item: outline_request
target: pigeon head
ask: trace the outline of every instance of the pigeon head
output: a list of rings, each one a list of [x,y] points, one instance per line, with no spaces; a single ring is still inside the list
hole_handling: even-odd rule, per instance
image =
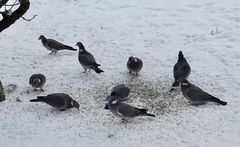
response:
[[[178,56],[179,58],[183,58],[184,57],[182,51],[179,51],[179,55]]]
[[[177,80],[183,85],[184,85],[184,86],[189,84],[189,82],[185,79],[187,78],[181,77]]]
[[[109,103],[113,104],[117,103],[117,99],[113,96],[107,96],[106,98],[108,102]]]
[[[130,57],[129,58],[129,62],[137,62],[137,60],[132,56]]]
[[[73,104],[71,105],[79,110],[80,105],[79,104],[79,103],[74,100],[73,100],[71,104]]]
[[[79,50],[80,52],[85,50],[85,49],[84,45],[80,42],[76,42],[78,43],[75,45],[79,47]]]
[[[35,78],[36,79],[33,79],[32,85],[35,89],[40,83],[42,81],[38,78]]]
[[[38,40],[42,40],[47,38],[44,37],[46,36],[40,35]]]

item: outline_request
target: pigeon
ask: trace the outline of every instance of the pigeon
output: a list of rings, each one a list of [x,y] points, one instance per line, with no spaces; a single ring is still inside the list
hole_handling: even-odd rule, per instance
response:
[[[111,96],[114,96],[116,99],[122,101],[120,100],[124,100],[124,98],[125,98],[129,95],[130,91],[130,89],[123,84],[119,84],[121,85],[118,85],[114,87],[113,88],[111,91]],[[107,105],[103,108],[105,109],[109,109],[108,106],[108,104],[105,104]]]
[[[46,82],[46,77],[42,74],[34,74],[30,77],[29,82],[29,83],[34,89],[35,90],[37,89],[35,88],[40,88],[41,91],[44,91],[42,88]]]
[[[101,65],[99,64],[97,64],[95,59],[93,55],[87,51],[86,50],[84,46],[81,42],[77,42],[76,46],[80,47],[79,48],[79,50],[78,59],[80,63],[83,66],[84,70],[84,74],[88,68],[90,72],[90,69],[94,70],[97,73],[105,72],[99,68],[97,67]]]
[[[123,84],[119,84],[121,85],[118,85],[114,87],[113,88],[111,91],[111,96],[114,96],[116,98],[121,99],[125,98],[129,95],[130,91],[130,89]]]
[[[108,106],[110,110],[113,114],[114,115],[117,117],[121,118],[123,121],[127,121],[129,119],[140,116],[148,116],[155,117],[155,115],[147,113],[147,109],[140,109],[129,105],[121,102],[117,100],[114,96],[107,96],[106,98],[108,102]]]
[[[172,87],[176,87],[179,86],[179,81],[177,80],[181,77],[187,78],[189,75],[191,70],[190,66],[187,61],[184,57],[183,53],[181,52],[183,51],[179,51],[178,57],[178,61],[177,62],[174,66],[173,71],[174,78],[175,80],[173,84],[172,83]]]
[[[72,99],[68,94],[60,93],[52,93],[54,94],[50,94],[46,96],[37,96],[37,99],[31,99],[30,102],[43,102],[49,105],[50,105],[58,110],[63,111],[67,109],[73,108],[74,107],[78,109],[79,111],[79,103]]]
[[[143,64],[142,60],[136,57],[131,56],[130,58],[129,56],[129,59],[127,63],[127,67],[129,70],[130,75],[132,72],[136,72],[135,73],[137,77],[138,73],[142,68]]]
[[[51,39],[44,38],[46,37],[42,35],[41,35],[38,40],[41,40],[44,47],[49,50],[52,51],[49,55],[53,53],[56,54],[57,51],[62,50],[66,50],[77,51],[77,49],[75,49],[67,45],[65,45],[55,40]]]
[[[184,77],[180,77],[179,80],[179,81],[181,84],[181,88],[183,96],[189,100],[191,104],[195,105],[199,105],[208,103],[209,102],[213,102],[218,103],[222,105],[227,105],[227,102],[222,101],[219,99],[209,94],[198,87],[194,85],[187,81]]]

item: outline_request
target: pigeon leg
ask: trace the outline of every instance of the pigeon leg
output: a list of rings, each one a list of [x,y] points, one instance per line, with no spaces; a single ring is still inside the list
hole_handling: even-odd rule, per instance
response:
[[[170,91],[171,92],[175,89],[173,88],[171,88]]]
[[[80,73],[86,73],[87,69],[84,68],[84,71]]]
[[[53,50],[49,55],[53,54],[54,52]]]
[[[127,119],[124,119],[123,117],[122,122],[123,123],[125,123],[123,124],[127,123]]]

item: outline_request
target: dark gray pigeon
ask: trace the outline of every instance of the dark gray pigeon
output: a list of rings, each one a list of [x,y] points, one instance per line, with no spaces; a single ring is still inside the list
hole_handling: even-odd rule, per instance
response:
[[[34,74],[30,77],[29,82],[29,83],[34,89],[35,90],[38,88],[40,88],[41,91],[44,91],[42,88],[46,82],[46,77],[42,74]]]
[[[137,77],[138,73],[142,68],[143,64],[142,60],[136,57],[131,56],[130,58],[129,56],[129,59],[127,63],[127,67],[129,71],[130,75],[133,71]]]
[[[118,85],[112,88],[114,89],[111,90],[111,94],[110,95],[115,97],[116,99],[121,101],[122,100],[123,100],[129,95],[130,91],[130,89],[123,84],[119,84],[121,85]],[[103,108],[108,109],[109,109],[108,106],[108,104]]]
[[[181,77],[187,78],[189,75],[191,70],[190,66],[187,61],[184,57],[183,53],[181,52],[183,51],[179,51],[178,57],[178,61],[177,62],[174,66],[173,71],[174,78],[175,80],[173,84],[172,83],[172,87],[174,87],[179,86],[179,81],[177,80]]]
[[[114,87],[113,88],[111,91],[111,96],[113,96],[118,99],[122,99],[126,98],[129,94],[130,93],[130,89],[123,84],[119,84],[121,85],[118,85]]]
[[[188,82],[185,78],[181,77],[180,76],[179,80],[181,84],[181,87],[183,96],[189,100],[191,104],[195,105],[199,105],[208,103],[209,102],[213,102],[218,103],[222,105],[227,105],[227,102],[222,101],[219,99],[209,94],[198,87]]]
[[[108,106],[110,110],[113,114],[114,115],[117,117],[121,118],[123,121],[127,121],[127,119],[129,119],[140,116],[148,116],[155,117],[155,115],[147,113],[147,109],[140,109],[129,105],[118,101],[115,97],[111,96],[107,96],[106,98],[108,102]]]
[[[41,40],[42,43],[45,48],[51,51],[52,51],[49,55],[53,53],[55,54],[57,51],[62,50],[68,50],[77,51],[77,49],[75,49],[67,45],[61,43],[55,40],[51,39],[44,38],[46,37],[42,35],[41,35],[38,40]]]
[[[87,70],[88,68],[90,72],[90,69],[94,70],[97,73],[105,72],[99,68],[97,67],[101,65],[99,64],[97,64],[95,59],[93,55],[87,51],[86,50],[84,46],[81,42],[77,42],[76,46],[80,47],[79,48],[79,50],[78,59],[80,63],[84,69],[84,72],[88,71]]]
[[[75,107],[76,108],[79,110],[79,103],[72,99],[68,94],[60,93],[53,93],[55,94],[50,94],[46,96],[37,96],[37,99],[31,99],[30,102],[43,102],[61,111]]]

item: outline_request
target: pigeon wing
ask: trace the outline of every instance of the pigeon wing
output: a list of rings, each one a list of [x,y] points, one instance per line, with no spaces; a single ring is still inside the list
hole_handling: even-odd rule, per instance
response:
[[[48,39],[48,43],[47,44],[50,48],[59,49],[65,49],[65,45],[57,41],[52,39]]]
[[[56,95],[49,94],[51,95],[47,95],[46,99],[46,103],[47,103],[52,106],[56,108],[61,108],[65,106],[65,99],[64,99],[61,97],[56,97]]]
[[[79,58],[80,63],[87,66],[92,65],[96,65],[96,62],[91,58],[87,55],[85,54],[81,54],[80,53]]]
[[[134,117],[139,115],[141,111],[136,108],[131,106],[127,104],[123,104],[119,107],[118,112],[118,114],[124,117],[130,117],[128,118]]]
[[[206,102],[209,98],[209,97],[208,93],[205,92],[201,89],[197,87],[194,88],[190,89],[189,89],[187,93],[187,95],[192,101],[199,102]]]

